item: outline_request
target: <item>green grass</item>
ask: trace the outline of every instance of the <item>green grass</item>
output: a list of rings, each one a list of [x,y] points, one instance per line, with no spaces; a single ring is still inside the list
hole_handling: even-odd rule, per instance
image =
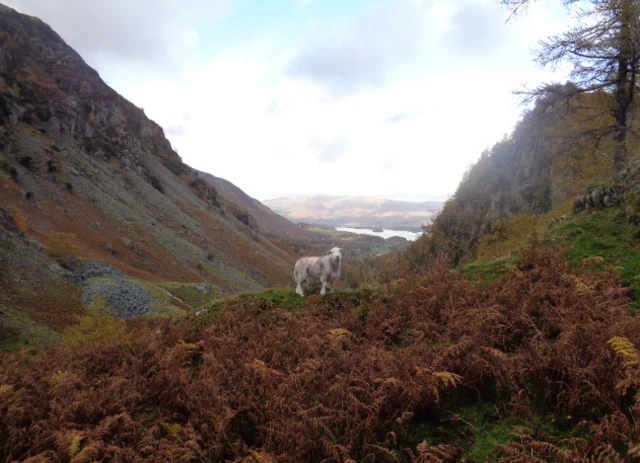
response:
[[[382,297],[383,287],[372,287],[355,290],[338,291],[325,295],[313,294],[303,297],[299,296],[293,289],[272,288],[262,292],[241,294],[230,298],[213,301],[206,304],[199,309],[207,311],[196,318],[194,322],[197,327],[207,326],[214,322],[220,313],[227,310],[246,310],[259,316],[269,311],[281,310],[293,313],[298,313],[306,307],[308,303],[320,303],[337,310],[343,310],[345,306],[353,306],[358,316],[366,319],[369,309],[369,304],[373,298]]]
[[[276,308],[294,312],[303,308],[306,304],[304,298],[300,296],[292,289],[285,289],[273,288],[261,293],[258,293],[254,295],[246,295],[249,300],[255,298],[255,302],[263,305],[266,302],[273,304],[273,308]]]
[[[157,283],[157,286],[169,292],[173,296],[178,298],[186,304],[196,309],[209,303],[214,300],[219,299],[222,295],[222,291],[218,288],[210,284],[180,283],[166,282]],[[206,288],[202,288],[203,284]],[[201,289],[196,288],[201,286]]]
[[[252,312],[259,316],[270,310],[284,310],[295,313],[305,307],[306,303],[306,299],[296,294],[294,290],[288,289],[273,288],[259,293],[248,293],[242,294],[229,298],[216,300],[204,305],[201,309],[207,311],[196,318],[194,324],[198,327],[202,327],[207,326],[214,322],[220,313],[227,310],[247,310]]]
[[[412,423],[408,426],[405,437],[412,446],[426,440],[431,445],[450,444],[454,443],[465,449],[461,459],[471,458],[474,463],[496,462],[499,455],[495,444],[504,444],[516,439],[513,433],[516,426],[525,424],[512,417],[499,417],[496,409],[493,404],[474,404],[456,408],[444,413],[441,419],[432,422]]]
[[[26,314],[18,310],[14,310],[5,308],[4,311],[8,321],[10,320],[11,325],[17,325],[19,328],[19,332],[12,328],[6,330],[5,337],[0,340],[0,351],[9,352],[18,352],[35,346],[43,343],[47,344],[49,343],[54,344],[59,342],[61,338],[59,334],[51,328],[42,324],[37,324]]]
[[[405,244],[398,244],[394,243],[388,244],[387,243],[379,245],[372,245],[370,253],[376,255],[382,255],[400,250],[409,246],[408,242]]]
[[[567,249],[566,258],[573,268],[580,269],[584,271],[601,271],[609,269],[616,272],[622,284],[633,287],[636,301],[640,298],[640,228],[629,223],[621,211],[615,208],[607,210],[594,210],[578,215],[573,219],[561,224],[550,230],[545,239],[545,243],[554,247]],[[637,301],[635,307],[640,307]]]
[[[517,267],[515,265],[516,257],[512,255],[510,256],[489,262],[485,263],[476,262],[465,265],[459,269],[460,273],[466,280],[480,283],[480,284],[484,285],[496,282],[505,274],[510,272],[517,271]]]
[[[430,421],[416,422],[410,422],[403,437],[409,446],[415,446],[425,440],[431,445],[450,444],[456,444],[463,448],[462,461],[471,458],[474,463],[488,463],[497,462],[499,458],[499,453],[497,445],[519,440],[516,431],[525,428],[532,431],[541,431],[545,434],[555,438],[586,437],[583,431],[579,431],[571,427],[567,430],[556,427],[553,418],[549,416],[535,416],[525,420],[503,412],[500,408],[492,403],[470,403],[446,408],[442,416]]]

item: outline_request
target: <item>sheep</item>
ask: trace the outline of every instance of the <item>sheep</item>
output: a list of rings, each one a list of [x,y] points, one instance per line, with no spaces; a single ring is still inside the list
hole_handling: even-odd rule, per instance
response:
[[[326,294],[328,287],[333,293],[335,281],[340,277],[340,268],[342,257],[342,248],[334,247],[325,256],[315,256],[303,257],[298,260],[295,265],[293,277],[297,285],[296,293],[304,297],[303,285],[308,288],[322,284],[321,295]]]

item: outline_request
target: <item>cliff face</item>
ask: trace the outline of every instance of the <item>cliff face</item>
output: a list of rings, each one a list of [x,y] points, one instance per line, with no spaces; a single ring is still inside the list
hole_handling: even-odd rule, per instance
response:
[[[464,176],[455,194],[446,204],[433,226],[432,232],[448,242],[447,247],[455,250],[450,253],[456,263],[473,256],[474,247],[480,238],[491,232],[494,221],[519,215],[535,216],[551,212],[559,217],[570,212],[576,197],[588,191],[590,195],[590,205],[609,203],[613,204],[616,200],[615,188],[591,190],[593,186],[609,182],[615,174],[613,159],[614,146],[613,140],[602,127],[610,126],[610,112],[606,103],[606,95],[594,93],[569,102],[538,100],[517,125],[512,134],[485,151]],[[629,142],[629,151],[636,153],[639,146],[637,141]],[[594,194],[602,196],[602,199],[594,198]]]
[[[0,207],[19,224],[26,238],[42,243],[43,253],[54,255],[56,246],[84,258],[104,261],[130,275],[151,279],[182,281],[209,281],[226,291],[250,290],[287,283],[294,256],[279,248],[234,214],[235,207],[206,182],[175,153],[160,127],[145,116],[144,112],[106,85],[95,70],[91,69],[51,28],[36,18],[26,16],[0,5]]]

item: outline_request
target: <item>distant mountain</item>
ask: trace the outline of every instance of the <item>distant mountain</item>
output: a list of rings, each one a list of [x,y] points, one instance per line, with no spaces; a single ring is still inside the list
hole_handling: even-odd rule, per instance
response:
[[[99,75],[44,22],[0,5],[0,211],[4,217],[0,259],[0,310],[4,295],[17,294],[26,285],[42,289],[42,279],[59,281],[47,269],[61,270],[53,260],[67,254],[104,262],[126,274],[148,280],[166,280],[188,282],[208,282],[225,292],[255,290],[288,283],[295,254],[277,246],[259,232],[303,234],[297,227],[276,216],[228,182],[201,174],[184,163],[165,137],[162,128],[145,116],[144,112],[106,85]],[[38,275],[19,263],[25,254],[16,251],[32,244],[41,256]]]
[[[413,202],[391,200],[369,197],[329,196],[317,196],[305,198],[281,198],[262,201],[265,205],[294,222],[302,222],[334,227],[338,226],[392,228],[418,231],[423,223],[429,222],[437,211],[442,207],[443,203],[439,201]]]

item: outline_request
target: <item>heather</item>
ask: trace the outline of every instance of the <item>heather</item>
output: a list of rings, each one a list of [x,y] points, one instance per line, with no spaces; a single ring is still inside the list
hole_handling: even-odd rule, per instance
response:
[[[447,462],[468,461],[634,461],[637,450],[638,345],[640,324],[630,311],[629,289],[617,285],[614,272],[573,274],[562,257],[535,244],[499,282],[482,285],[467,281],[439,260],[424,279],[395,281],[389,287],[309,297],[304,305],[282,304],[288,297],[247,296],[208,306],[208,314],[193,318],[121,321],[96,313],[82,316],[78,325],[67,331],[65,345],[0,358],[0,461],[123,461],[216,461],[271,462],[331,461]]]

